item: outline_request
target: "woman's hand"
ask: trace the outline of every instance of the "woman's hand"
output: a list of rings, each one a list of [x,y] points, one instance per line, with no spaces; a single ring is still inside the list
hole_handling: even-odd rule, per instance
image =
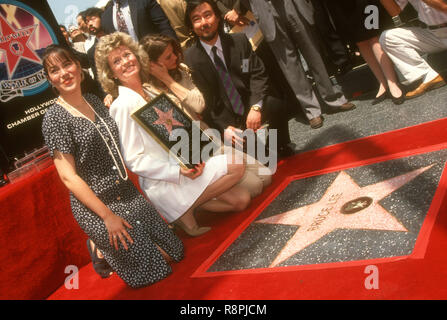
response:
[[[232,126],[228,126],[224,131],[224,138],[225,142],[226,142],[232,146],[233,146],[233,144],[240,147],[241,149],[243,146],[244,140],[241,136],[243,132],[241,132],[243,131]]]
[[[113,101],[113,98],[111,94],[107,94],[103,101],[105,106],[109,108],[111,105]]]
[[[185,176],[191,179],[194,179],[201,175],[205,166],[205,163],[203,162],[199,164],[196,164],[194,168],[190,169],[181,167],[180,169],[180,173]]]
[[[118,238],[120,240],[126,250],[129,250],[125,239],[127,239],[131,245],[133,241],[125,228],[132,228],[132,226],[126,221],[112,212],[96,195],[83,179],[77,175],[75,161],[74,157],[70,154],[62,153],[56,150],[54,156],[54,163],[59,174],[64,184],[75,196],[81,202],[100,217],[104,221],[109,237],[110,244],[118,251]]]
[[[108,231],[110,244],[115,247],[116,250],[118,250],[118,238],[126,251],[128,248],[125,238],[129,241],[130,244],[133,244],[133,241],[125,228],[133,228],[127,221],[122,218],[111,212],[103,220]]]
[[[157,63],[158,62],[151,62],[150,64],[150,68],[149,73],[167,85],[174,81],[170,75],[169,76],[168,70],[165,65]]]

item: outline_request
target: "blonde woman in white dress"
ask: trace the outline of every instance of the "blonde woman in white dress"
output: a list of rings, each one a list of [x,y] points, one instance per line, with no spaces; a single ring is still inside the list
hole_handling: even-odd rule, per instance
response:
[[[207,162],[196,165],[195,170],[183,168],[177,164],[170,161],[168,153],[135,121],[130,116],[134,110],[145,105],[151,98],[151,93],[142,85],[150,79],[145,70],[149,68],[147,55],[141,47],[126,34],[118,32],[101,37],[96,49],[95,56],[99,79],[105,91],[112,95],[115,99],[110,108],[110,114],[118,124],[123,157],[128,168],[139,176],[140,187],[160,213],[167,221],[181,228],[188,234],[192,236],[197,236],[209,231],[210,227],[199,227],[194,216],[194,210],[205,205],[206,209],[218,212],[240,211],[246,208],[250,202],[250,195],[245,189],[235,186],[244,175],[245,166],[225,155],[221,155],[210,158]]]

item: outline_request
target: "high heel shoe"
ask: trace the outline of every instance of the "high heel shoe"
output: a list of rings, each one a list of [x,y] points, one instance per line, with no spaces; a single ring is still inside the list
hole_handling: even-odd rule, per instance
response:
[[[378,104],[387,99],[387,97],[388,99],[390,95],[387,89],[386,91],[379,96],[375,97],[371,104],[374,105]]]
[[[402,91],[401,95],[399,97],[395,97],[390,93],[391,98],[392,102],[396,105],[398,105],[402,104],[405,100],[405,95],[403,91]]]
[[[113,272],[113,270],[110,265],[106,262],[105,258],[99,258],[98,255],[98,249],[95,243],[93,250],[90,244],[90,239],[87,239],[87,246],[92,262],[94,270],[103,278],[108,278]]]
[[[190,236],[192,237],[196,237],[201,235],[211,230],[211,228],[209,227],[201,227],[195,226],[197,227],[191,228],[187,227],[182,221],[178,220],[177,220],[172,223],[173,226],[181,229]]]

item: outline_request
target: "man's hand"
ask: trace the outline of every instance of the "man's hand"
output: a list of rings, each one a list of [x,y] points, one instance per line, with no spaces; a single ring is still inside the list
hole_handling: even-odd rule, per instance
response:
[[[248,114],[246,122],[246,125],[247,129],[252,129],[255,131],[261,127],[261,113],[260,111],[256,111],[252,109],[251,109]]]
[[[232,26],[237,25],[241,26],[250,24],[249,23],[249,20],[245,17],[241,15],[239,15],[237,11],[233,9],[225,14],[224,19],[229,22]]]

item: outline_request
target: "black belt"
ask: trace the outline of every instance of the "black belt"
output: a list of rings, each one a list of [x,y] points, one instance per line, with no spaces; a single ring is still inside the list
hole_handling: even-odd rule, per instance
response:
[[[408,26],[424,28],[426,29],[433,30],[442,28],[447,27],[447,23],[445,23],[437,25],[432,25],[430,26],[421,21],[417,19],[413,20],[408,22]]]
[[[427,26],[428,29],[433,30],[441,28],[447,27],[447,23],[445,23],[441,24],[432,26]]]

